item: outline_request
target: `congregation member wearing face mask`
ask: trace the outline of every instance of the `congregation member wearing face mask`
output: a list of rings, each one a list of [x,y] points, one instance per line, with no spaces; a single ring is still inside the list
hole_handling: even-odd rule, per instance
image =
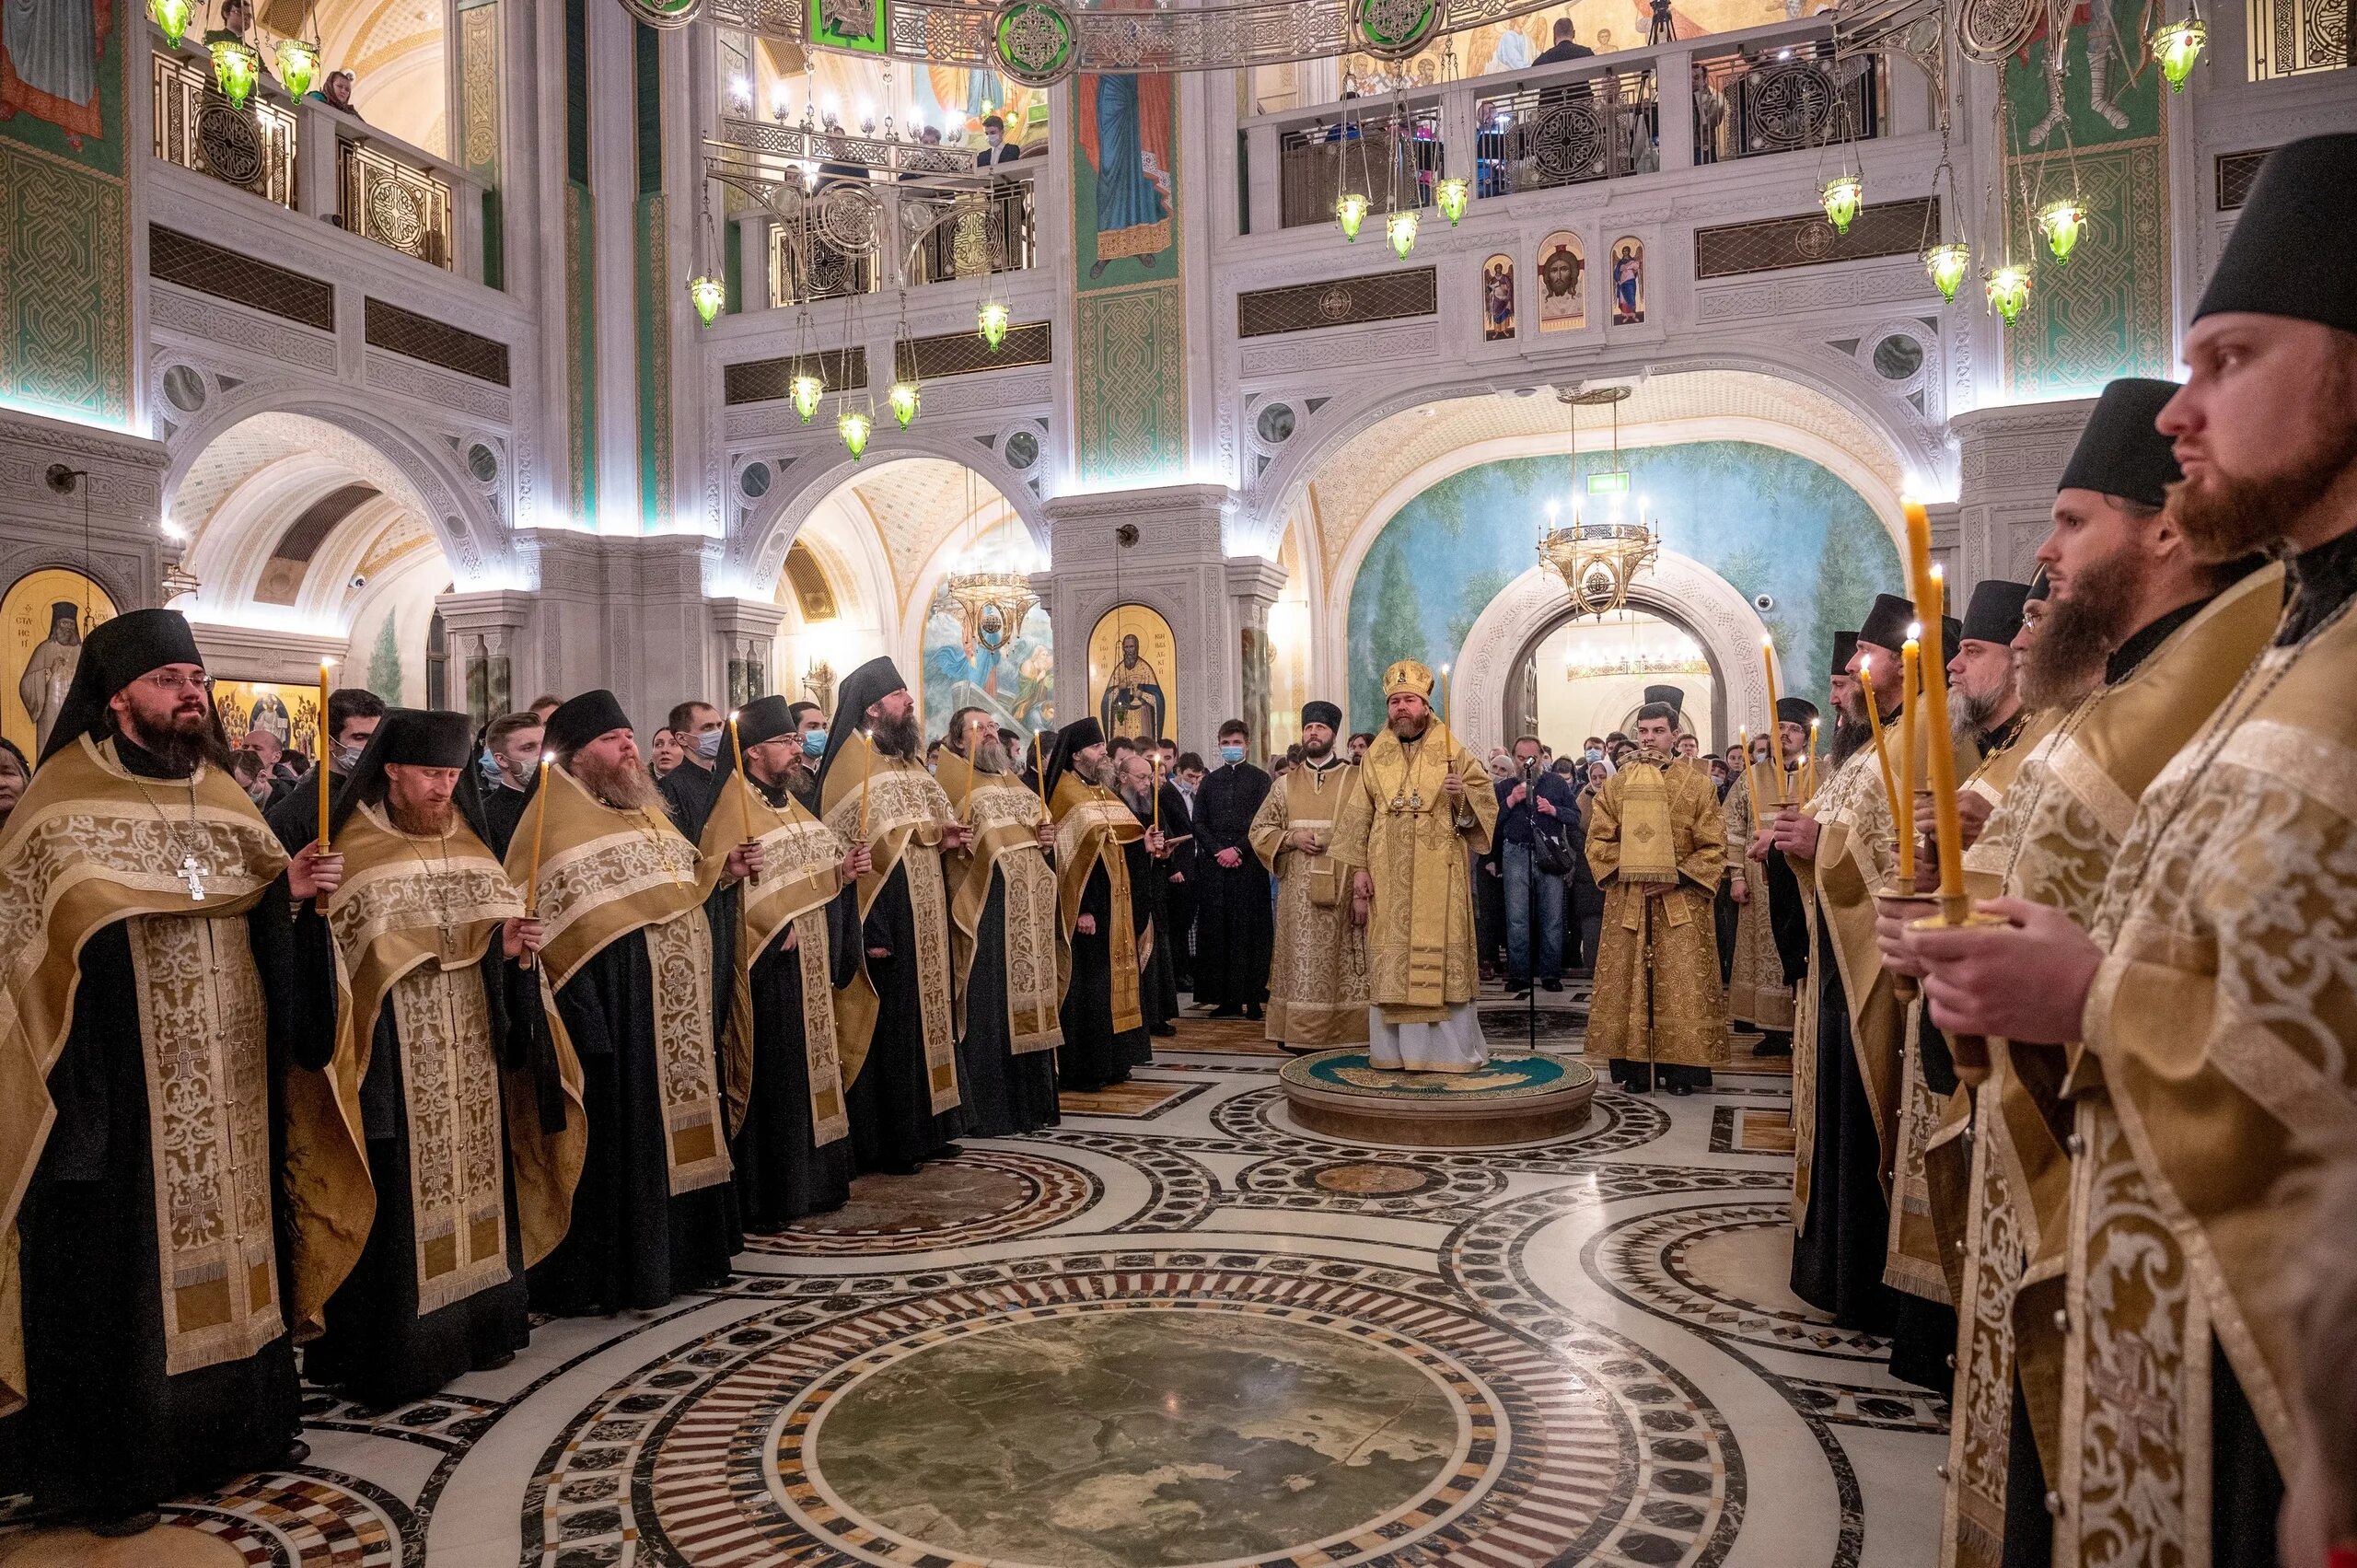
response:
[[[657,786],[665,807],[679,830],[691,842],[700,842],[702,830],[719,795],[722,779],[715,764],[726,742],[726,721],[721,712],[710,704],[691,700],[676,705],[668,715],[667,726],[674,733],[681,751],[680,763],[660,780]]]
[[[1273,916],[1269,873],[1249,847],[1250,824],[1271,786],[1271,775],[1246,761],[1248,731],[1241,720],[1230,719],[1219,730],[1220,762],[1198,786],[1194,815],[1198,868],[1195,1003],[1212,1007],[1213,1016],[1262,1018],[1273,946]]]
[[[544,735],[544,724],[536,713],[527,710],[500,716],[486,728],[484,736],[485,756],[493,772],[480,794],[483,840],[495,856],[503,859],[540,768]]]
[[[363,687],[331,691],[328,703],[329,759],[332,785],[338,789],[388,711],[384,701]],[[274,804],[265,808],[266,820],[290,853],[319,838],[319,795],[316,777],[307,770],[297,786],[276,796]]]
[[[828,748],[829,735],[826,714],[815,703],[798,701],[791,705],[792,719],[800,735],[800,749],[784,781],[787,791],[806,808],[815,815],[818,800],[817,772]]]

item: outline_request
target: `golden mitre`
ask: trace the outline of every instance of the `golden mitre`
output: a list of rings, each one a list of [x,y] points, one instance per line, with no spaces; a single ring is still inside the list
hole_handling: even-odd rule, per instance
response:
[[[1435,682],[1432,670],[1422,664],[1413,660],[1401,660],[1389,667],[1384,674],[1383,690],[1387,699],[1401,692],[1411,692],[1429,701]]]

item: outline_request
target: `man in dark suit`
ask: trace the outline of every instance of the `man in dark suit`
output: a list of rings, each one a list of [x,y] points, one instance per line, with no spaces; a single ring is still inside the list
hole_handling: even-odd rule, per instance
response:
[[[976,167],[986,168],[1016,161],[1023,157],[1021,145],[1006,141],[1004,122],[1001,114],[992,113],[984,118],[982,124],[987,145],[976,157]]]
[[[1576,29],[1572,18],[1566,17],[1556,21],[1553,28],[1553,41],[1550,48],[1539,54],[1533,63],[1534,66],[1544,66],[1594,56],[1594,50],[1576,41]]]

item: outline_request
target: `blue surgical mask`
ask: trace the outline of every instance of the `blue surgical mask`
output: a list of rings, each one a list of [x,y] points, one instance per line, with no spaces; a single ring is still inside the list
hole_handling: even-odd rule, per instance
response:
[[[1585,752],[1585,759],[1590,761],[1600,761],[1604,760],[1604,754],[1601,749],[1596,748],[1589,748]]]
[[[802,747],[805,757],[815,758],[823,757],[828,740],[828,732],[824,727],[804,731],[802,738]]]
[[[692,738],[694,751],[699,758],[706,761],[711,761],[718,756],[725,737],[723,731],[715,729],[697,734]]]
[[[1245,747],[1239,744],[1225,744],[1220,747],[1220,751],[1225,762],[1232,764],[1241,762],[1245,756]]]

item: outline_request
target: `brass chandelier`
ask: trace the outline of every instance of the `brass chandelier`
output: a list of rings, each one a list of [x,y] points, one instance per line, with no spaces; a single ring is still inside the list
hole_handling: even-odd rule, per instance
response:
[[[1573,409],[1572,463],[1575,488],[1579,483],[1576,441],[1576,408],[1605,403],[1613,409],[1613,468],[1586,477],[1585,493],[1591,496],[1608,496],[1611,517],[1593,522],[1585,517],[1576,490],[1569,526],[1557,526],[1557,505],[1551,502],[1537,547],[1540,561],[1562,580],[1575,615],[1601,618],[1625,609],[1635,576],[1658,558],[1659,536],[1643,518],[1643,502],[1638,500],[1639,520],[1622,521],[1618,510],[1630,493],[1630,473],[1619,463],[1618,407],[1633,390],[1624,384],[1562,395],[1562,401]]]
[[[955,574],[945,579],[942,591],[950,610],[958,618],[964,652],[970,658],[979,648],[986,647],[995,654],[1004,650],[1039,602],[1025,573],[1004,571]]]

